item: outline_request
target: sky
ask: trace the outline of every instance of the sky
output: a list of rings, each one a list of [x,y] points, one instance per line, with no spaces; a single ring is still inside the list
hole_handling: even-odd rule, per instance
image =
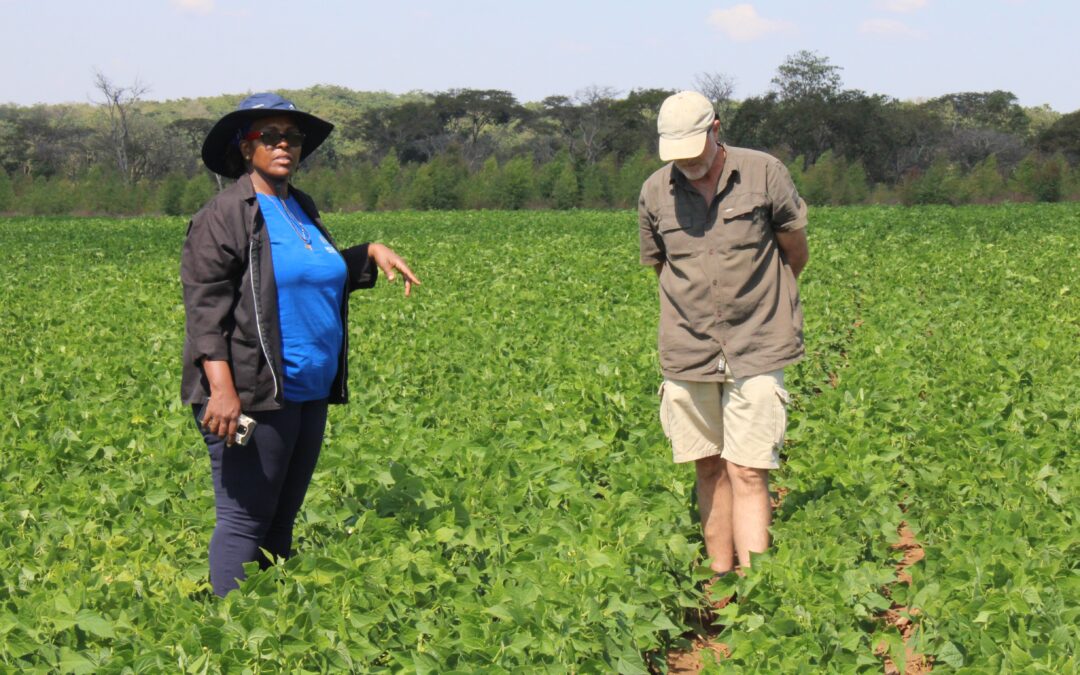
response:
[[[0,0],[5,26],[6,65],[0,72],[0,103],[28,104],[95,101],[94,74],[98,70],[119,87],[139,82],[149,87],[144,99],[167,100],[323,85],[396,93],[464,88],[509,90],[523,103],[603,86],[621,95],[638,88],[692,89],[697,73],[719,73],[735,79],[735,99],[766,94],[783,59],[800,50],[812,50],[840,67],[843,87],[906,100],[920,100],[954,92],[1008,90],[1025,106],[1048,105],[1062,114],[1080,109],[1080,86],[1074,73],[1080,62],[1080,41],[1074,35],[1080,20],[1080,2],[1071,0],[765,0],[732,3],[722,0],[620,1],[558,0],[354,1],[332,0]]]

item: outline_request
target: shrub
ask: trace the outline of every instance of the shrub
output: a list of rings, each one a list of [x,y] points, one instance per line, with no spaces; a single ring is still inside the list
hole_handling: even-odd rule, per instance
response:
[[[15,200],[14,189],[12,182],[6,171],[0,168],[0,213],[9,211],[13,209]]]
[[[552,198],[554,209],[570,209],[578,206],[580,193],[577,176],[572,163],[568,161],[562,165],[552,192]]]
[[[206,172],[200,171],[186,182],[181,204],[182,215],[193,215],[208,201],[216,194],[216,187],[210,175]]]
[[[533,163],[531,157],[516,157],[501,167],[494,189],[495,201],[499,208],[514,210],[524,208],[533,197]]]
[[[187,179],[181,173],[170,173],[163,181],[158,191],[158,207],[162,213],[172,216],[178,216],[184,214],[183,202]]]

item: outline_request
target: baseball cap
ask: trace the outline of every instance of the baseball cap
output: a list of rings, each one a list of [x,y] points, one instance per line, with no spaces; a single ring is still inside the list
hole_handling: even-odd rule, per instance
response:
[[[667,98],[660,107],[657,123],[659,135],[659,156],[664,161],[695,158],[704,150],[706,136],[715,118],[715,111],[711,102],[700,93],[692,91],[682,91]]]

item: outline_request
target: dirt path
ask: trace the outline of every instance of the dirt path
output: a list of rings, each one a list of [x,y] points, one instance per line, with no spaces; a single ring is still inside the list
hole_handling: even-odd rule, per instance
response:
[[[710,651],[716,660],[730,656],[730,648],[725,644],[714,639],[724,630],[723,626],[713,624],[710,615],[704,612],[695,630],[683,635],[693,644],[689,650],[673,650],[667,654],[668,672],[674,675],[698,674],[703,668],[703,652]],[[878,619],[897,628],[905,644],[906,667],[903,675],[922,675],[932,671],[933,659],[907,646],[915,633],[916,625],[911,619],[918,616],[920,609],[906,607],[894,602],[892,607],[881,614]],[[896,566],[896,583],[911,585],[913,579],[906,569],[925,558],[925,551],[906,522],[902,520],[897,531],[899,539],[891,545],[893,549],[903,551],[903,558]],[[881,643],[875,647],[875,654],[882,658],[886,675],[901,675],[897,665],[889,655],[885,644]],[[775,511],[787,491],[781,488],[772,500]],[[890,597],[889,588],[885,588],[886,597]]]
[[[728,645],[714,639],[723,631],[724,626],[712,623],[712,617],[707,613],[702,613],[700,620],[695,622],[697,629],[682,636],[692,642],[690,650],[673,650],[667,654],[668,673],[677,675],[698,674],[703,668],[703,652],[710,651],[716,659],[727,658],[732,653]],[[775,513],[789,489],[780,486],[771,497],[772,508]],[[731,601],[729,597],[717,610]]]
[[[891,608],[882,613],[878,618],[887,624],[896,627],[904,640],[906,665],[903,675],[920,675],[932,671],[933,658],[914,651],[909,645],[917,627],[911,618],[918,616],[920,610],[915,607],[906,607],[894,602]],[[892,545],[893,550],[903,550],[903,558],[897,565],[896,583],[910,585],[913,579],[906,569],[925,558],[925,551],[906,522],[902,521],[898,529],[899,540]],[[885,644],[881,643],[874,648],[877,655],[883,657],[885,675],[901,675],[898,666],[889,655]],[[890,597],[887,587],[885,596]]]

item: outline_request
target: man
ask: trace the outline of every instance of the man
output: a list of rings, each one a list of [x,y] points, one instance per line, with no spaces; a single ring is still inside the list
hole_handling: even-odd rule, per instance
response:
[[[685,90],[666,99],[659,110],[659,157],[669,163],[645,180],[639,199],[640,263],[653,266],[658,276],[660,305],[659,352],[664,381],[661,390],[660,418],[676,463],[695,462],[697,495],[704,538],[712,569],[720,575],[751,564],[750,555],[768,548],[771,507],[768,487],[769,471],[778,467],[787,419],[783,368],[803,358],[802,314],[796,280],[808,260],[806,207],[782,162],[766,153],[725,145],[719,141],[720,123],[711,104],[703,95]]]

